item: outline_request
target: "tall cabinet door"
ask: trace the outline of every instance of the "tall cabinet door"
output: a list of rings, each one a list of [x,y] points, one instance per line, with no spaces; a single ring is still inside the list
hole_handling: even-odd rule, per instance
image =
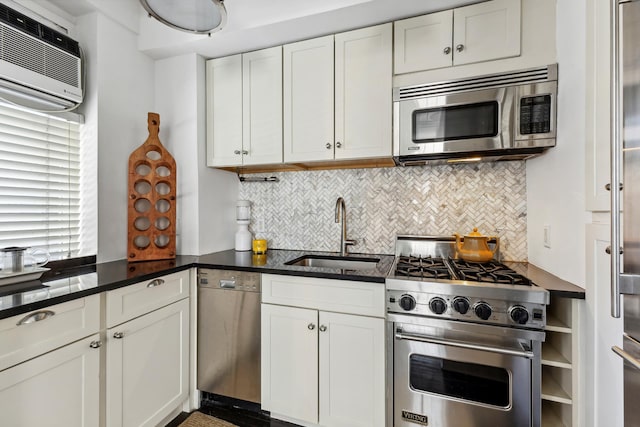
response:
[[[185,299],[107,330],[107,426],[127,427],[155,426],[177,408],[188,398],[189,388],[189,299]]]
[[[325,312],[320,312],[319,330],[320,352],[320,425],[336,427],[385,427],[385,346],[384,333],[385,323],[384,319]]]
[[[236,55],[207,61],[206,67],[207,93],[207,166],[241,166],[242,160],[242,55]]]
[[[100,349],[91,348],[91,342],[99,339],[98,334],[94,335],[0,372],[0,425],[15,427],[54,426],[77,427],[94,427],[99,425]]]
[[[453,43],[454,55],[453,65],[460,65],[520,55],[521,25],[521,0],[494,0],[454,9],[453,26],[454,41]]]
[[[242,55],[243,91],[243,149],[245,153],[243,160],[244,165],[250,165],[276,163],[281,163],[283,159],[282,146],[282,46],[278,46],[248,53]]]
[[[394,22],[394,73],[399,74],[451,66],[453,54],[452,44],[453,40],[452,30],[453,20],[453,9],[425,15]]]
[[[334,35],[335,37],[335,159],[351,159],[390,156],[392,151],[392,24],[389,23]]]
[[[332,160],[334,156],[334,35],[323,37],[285,45],[283,54],[284,96],[284,162]]]
[[[316,310],[261,304],[261,363],[262,381],[261,386],[262,408],[276,414],[285,414],[289,417],[312,423],[318,423],[318,314]]]

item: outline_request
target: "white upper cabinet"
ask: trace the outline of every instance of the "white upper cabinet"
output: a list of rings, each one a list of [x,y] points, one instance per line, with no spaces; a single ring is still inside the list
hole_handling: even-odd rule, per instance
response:
[[[283,159],[282,154],[282,146],[283,142],[282,131],[282,46],[247,53],[242,55],[243,91],[242,95],[243,103],[243,148],[244,152],[243,165],[252,165],[281,163]]]
[[[520,55],[521,25],[521,0],[494,0],[488,2],[480,3],[460,8],[454,10],[453,27],[453,65],[460,65]]]
[[[209,60],[206,67],[207,77],[207,166],[242,166],[242,54]]]
[[[521,0],[493,0],[451,10],[408,19],[395,22],[395,41],[394,49],[395,73],[399,74],[480,62],[516,56],[521,54]]]
[[[207,61],[207,166],[226,167],[282,163],[282,48],[278,47]]]
[[[284,161],[290,163],[334,160],[351,160],[391,156],[392,98],[392,23],[290,44],[284,46]]]
[[[284,162],[291,162],[332,160],[334,156],[334,35],[289,44],[284,46],[283,72],[284,82]]]
[[[399,74],[430,69],[447,67],[452,65],[452,33],[453,9],[402,20],[394,23],[394,73]]]
[[[388,23],[335,35],[335,160],[392,156],[392,24]]]

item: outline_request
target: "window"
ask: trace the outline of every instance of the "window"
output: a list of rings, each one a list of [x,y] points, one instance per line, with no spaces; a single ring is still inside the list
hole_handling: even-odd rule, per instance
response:
[[[85,199],[96,199],[87,196],[89,186],[93,191],[96,185],[84,186],[82,151],[80,142],[81,116],[71,115],[75,120],[68,120],[0,103],[0,248],[15,246],[42,248],[48,250],[52,260],[56,260],[95,254],[95,221],[87,212],[96,212]]]

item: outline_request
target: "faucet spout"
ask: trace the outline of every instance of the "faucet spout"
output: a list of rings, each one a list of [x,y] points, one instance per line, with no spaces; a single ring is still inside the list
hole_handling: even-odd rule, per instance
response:
[[[344,256],[348,255],[348,245],[355,245],[357,241],[347,239],[346,209],[346,206],[343,197],[338,197],[335,207],[335,223],[342,222],[341,232],[340,251],[340,255]]]

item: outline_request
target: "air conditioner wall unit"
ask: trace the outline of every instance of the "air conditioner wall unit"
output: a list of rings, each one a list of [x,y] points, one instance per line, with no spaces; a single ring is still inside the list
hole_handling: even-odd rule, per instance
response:
[[[0,97],[4,94],[43,102],[43,106],[56,106],[67,108],[81,103],[83,98],[82,63],[79,44],[70,38],[0,3]]]

